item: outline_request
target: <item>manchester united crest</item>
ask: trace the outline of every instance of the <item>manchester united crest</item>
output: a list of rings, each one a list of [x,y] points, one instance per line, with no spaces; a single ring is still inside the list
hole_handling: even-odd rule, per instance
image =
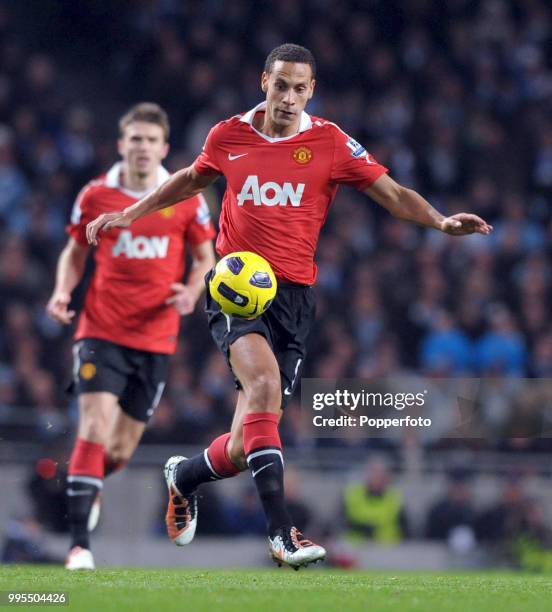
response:
[[[176,211],[174,205],[169,207],[162,209],[158,211],[163,217],[168,219],[169,218],[173,217]]]
[[[95,376],[96,372],[96,365],[90,362],[86,362],[81,365],[80,370],[80,375],[82,379],[86,380],[90,380]]]
[[[306,164],[310,162],[312,158],[312,151],[309,147],[302,146],[294,150],[293,158],[297,163],[302,164]]]

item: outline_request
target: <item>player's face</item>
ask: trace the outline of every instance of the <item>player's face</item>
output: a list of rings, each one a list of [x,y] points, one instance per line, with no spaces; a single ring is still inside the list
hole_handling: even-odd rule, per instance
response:
[[[312,71],[309,64],[289,62],[279,60],[274,62],[271,73],[263,72],[261,83],[262,89],[266,94],[268,116],[273,124],[280,127],[294,127],[298,129],[301,115],[309,99],[311,99],[314,91],[315,81],[312,77]]]
[[[124,132],[118,143],[118,150],[123,160],[127,165],[130,172],[143,178],[153,175],[162,161],[168,153],[169,147],[165,141],[163,128],[157,124],[137,121],[129,124],[125,127]]]

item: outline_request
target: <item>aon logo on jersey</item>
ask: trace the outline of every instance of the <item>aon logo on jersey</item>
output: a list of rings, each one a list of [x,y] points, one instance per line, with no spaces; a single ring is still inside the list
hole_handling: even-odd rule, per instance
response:
[[[150,237],[140,236],[133,237],[131,231],[125,230],[120,233],[118,240],[111,251],[114,258],[123,255],[130,259],[143,259],[166,258],[168,250],[169,240],[169,236],[154,236]]]
[[[305,187],[305,183],[299,183],[295,186],[286,181],[282,186],[275,182],[270,181],[259,185],[258,175],[250,175],[246,179],[238,196],[238,202],[239,206],[243,206],[247,201],[252,201],[255,206],[265,205],[270,206],[280,205],[285,206],[289,203],[294,207],[300,206],[301,200]]]

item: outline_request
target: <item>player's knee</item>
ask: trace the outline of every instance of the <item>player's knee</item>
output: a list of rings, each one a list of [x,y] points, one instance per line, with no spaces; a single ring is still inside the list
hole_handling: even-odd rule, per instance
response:
[[[279,410],[281,401],[281,393],[280,380],[278,376],[271,372],[262,372],[252,377],[248,384],[244,385],[244,389],[248,402],[248,412],[265,411],[275,411]]]
[[[132,453],[122,444],[118,442],[109,442],[106,446],[106,453],[112,462],[117,464],[120,463],[125,463],[129,461]]]
[[[101,412],[95,413],[91,411],[82,410],[80,415],[79,428],[79,437],[83,438],[90,441],[101,443],[105,443],[108,435],[108,423],[106,418],[104,418]]]
[[[247,464],[243,447],[243,440],[234,440],[230,438],[227,444],[227,450],[228,456],[230,460],[235,466],[241,470],[247,469]]]

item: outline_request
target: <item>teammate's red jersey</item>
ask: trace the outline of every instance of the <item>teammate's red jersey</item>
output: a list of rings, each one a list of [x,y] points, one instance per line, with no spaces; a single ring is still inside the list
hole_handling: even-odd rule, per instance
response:
[[[175,353],[180,318],[174,306],[165,304],[165,300],[173,294],[170,285],[181,280],[184,273],[186,244],[196,245],[213,238],[215,234],[206,202],[202,196],[196,196],[169,208],[151,214],[138,220],[128,229],[114,229],[103,234],[95,253],[95,271],[87,291],[84,308],[80,316],[75,339],[87,337],[104,339],[130,348],[161,353]],[[68,234],[80,244],[87,247],[86,225],[102,213],[120,210],[132,204],[145,195],[131,192],[120,185],[120,164],[116,164],[109,172],[85,186],[75,202],[70,223],[67,227]],[[160,166],[158,173],[158,185],[169,177],[169,173]]]
[[[194,163],[195,170],[201,174],[221,173],[228,179],[219,223],[220,229],[216,245],[218,253],[223,256],[233,251],[247,250],[256,252],[269,261],[278,279],[309,285],[314,284],[317,270],[314,259],[319,234],[339,184],[347,184],[363,191],[387,171],[362,146],[331,122],[302,113],[299,133],[286,138],[270,138],[252,127],[255,114],[265,112],[265,102],[241,116],[236,116],[214,126],[207,137],[203,150]]]

